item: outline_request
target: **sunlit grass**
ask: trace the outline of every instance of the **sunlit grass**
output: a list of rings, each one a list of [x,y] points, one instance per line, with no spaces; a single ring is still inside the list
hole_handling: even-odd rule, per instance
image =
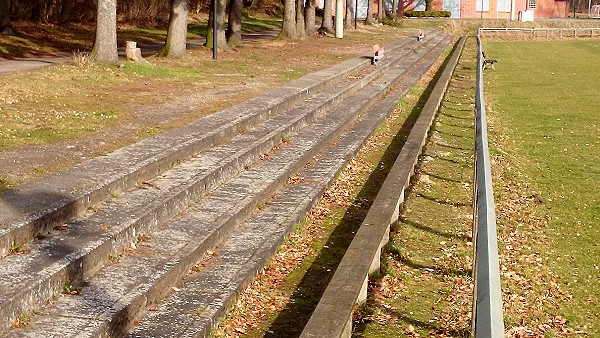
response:
[[[486,42],[486,56],[499,60],[495,71],[486,71],[486,97],[492,105],[496,145],[514,166],[502,169],[509,176],[522,183],[522,195],[534,191],[541,204],[538,211],[548,222],[540,232],[545,240],[531,243],[532,251],[539,252],[544,263],[557,275],[561,286],[568,294],[563,304],[548,305],[547,312],[567,319],[567,325],[593,336],[600,335],[600,287],[600,248],[598,242],[600,235],[600,196],[597,188],[600,177],[600,103],[598,99],[598,72],[593,67],[600,59],[600,41],[520,42]],[[539,278],[530,272],[527,278]]]

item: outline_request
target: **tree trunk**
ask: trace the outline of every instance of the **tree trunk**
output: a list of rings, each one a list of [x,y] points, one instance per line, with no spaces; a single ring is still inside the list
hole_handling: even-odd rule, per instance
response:
[[[242,18],[243,4],[243,0],[231,0],[230,3],[228,25],[227,33],[227,37],[228,45],[232,47],[240,46],[243,44],[241,30],[242,32]]]
[[[372,24],[374,23],[373,10],[373,0],[367,0],[367,15],[365,21],[368,24]]]
[[[397,18],[398,14],[398,0],[393,0],[392,7],[392,18],[395,19]]]
[[[284,14],[282,30],[279,36],[295,39],[297,38],[296,23],[296,0],[285,0],[284,5]]]
[[[218,2],[217,3],[217,13],[216,17],[217,29],[217,49],[221,50],[226,51],[230,49],[227,43],[225,32],[225,24],[226,4],[226,0],[211,0],[211,6],[209,10],[210,12],[207,32],[206,41],[206,46],[211,49],[213,45],[213,20],[216,20],[213,17],[213,11],[214,1]]]
[[[316,34],[316,29],[315,24],[316,26],[315,5],[315,0],[307,0],[305,10],[305,30],[306,36],[315,36]]]
[[[384,19],[385,15],[385,7],[384,9],[385,4],[383,0],[378,0],[378,19],[380,20]]]
[[[0,34],[5,35],[15,35],[10,18],[10,0],[0,0]]]
[[[426,9],[424,10],[428,11],[432,11],[432,0],[426,0]]]
[[[334,32],[333,26],[332,11],[332,4],[333,4],[332,0],[324,0],[323,17],[321,27],[321,29],[325,30],[328,34],[333,34]]]
[[[66,23],[70,22],[73,15],[74,9],[74,1],[72,0],[62,0],[62,2],[60,14],[60,23]]]
[[[297,38],[302,39],[306,36],[305,29],[304,8],[304,1],[306,0],[296,0],[296,28]]]
[[[116,22],[116,0],[99,0],[97,10],[96,25],[95,42],[91,54],[92,59],[96,61],[117,62],[118,60],[117,45]]]
[[[356,0],[347,0],[346,3],[346,10],[345,25],[345,29],[354,29],[355,5],[355,1],[358,1]]]
[[[48,21],[46,0],[34,0],[32,3],[31,16],[32,17],[30,17],[32,21],[41,22],[46,22]]]
[[[189,6],[188,0],[172,0],[166,44],[161,49],[159,53],[160,56],[173,57],[181,57],[185,56],[187,35],[187,22]]]

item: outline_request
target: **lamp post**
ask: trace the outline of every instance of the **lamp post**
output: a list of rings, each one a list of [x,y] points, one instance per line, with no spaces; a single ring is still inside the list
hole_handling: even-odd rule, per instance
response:
[[[343,12],[344,8],[343,1],[346,1],[344,0],[336,0],[336,6],[335,27],[335,34],[336,38],[343,38],[343,23],[344,17],[343,19],[344,14]]]

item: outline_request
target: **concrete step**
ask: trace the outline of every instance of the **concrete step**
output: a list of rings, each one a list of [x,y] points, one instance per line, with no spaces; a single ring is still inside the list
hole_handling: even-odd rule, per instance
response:
[[[385,117],[392,113],[397,104],[398,98],[406,95],[409,89],[431,66],[443,48],[439,48],[392,92],[367,112],[363,118],[358,122],[332,146],[321,153],[318,160],[309,167],[304,168],[298,175],[304,179],[299,183],[288,184],[267,203],[265,209],[249,218],[235,233],[211,250],[212,254],[204,257],[201,268],[191,270],[182,282],[169,292],[167,297],[152,307],[126,336],[130,338],[155,337],[208,337],[211,330],[242,289],[247,285],[264,266],[293,226],[303,219],[347,162],[356,155],[364,143]]]
[[[80,335],[90,330],[92,336],[104,336],[107,332],[118,335],[143,309],[145,304],[156,300],[171,285],[184,275],[195,259],[233,229],[239,222],[252,213],[256,205],[267,199],[278,187],[282,185],[290,174],[298,169],[319,150],[321,143],[330,141],[337,135],[355,118],[357,113],[393,81],[393,77],[387,74],[358,92],[351,100],[345,100],[328,115],[315,123],[310,129],[292,137],[290,143],[279,151],[269,155],[271,159],[258,162],[250,168],[247,164],[239,164],[237,170],[245,169],[239,176],[232,178],[202,201],[185,212],[196,216],[181,215],[161,226],[157,217],[151,217],[145,225],[129,226],[118,221],[132,209],[127,209],[131,203],[136,211],[154,203],[159,210],[160,203],[164,204],[164,196],[158,192],[171,185],[181,187],[181,182],[190,182],[190,178],[197,177],[198,173],[190,168],[209,169],[222,158],[235,152],[230,144],[208,151],[218,160],[209,165],[203,162],[211,156],[199,156],[197,161],[189,161],[176,168],[154,181],[147,182],[148,189],[139,189],[133,192],[129,201],[125,202],[120,198],[109,201],[89,217],[97,217],[92,226],[84,226],[81,219],[71,225],[77,235],[68,237],[63,234],[54,237],[69,238],[53,248],[63,249],[62,257],[51,268],[40,264],[40,254],[30,266],[41,265],[44,271],[54,273],[58,278],[51,281],[46,280],[22,294],[34,295],[43,287],[60,290],[64,286],[56,281],[64,281],[74,284],[91,276],[101,265],[96,261],[105,261],[109,254],[116,257],[122,247],[136,247],[135,254],[126,255],[120,261],[101,270],[81,287],[81,296],[62,297],[52,306],[48,307],[48,316],[39,316],[41,321],[48,320],[55,326],[57,322],[51,314],[56,313],[60,322],[65,321],[72,325],[81,322],[82,326],[73,331]],[[246,133],[233,139],[231,144],[250,144],[253,133]],[[11,336],[37,336],[31,325],[31,331],[13,330]],[[106,222],[106,218],[114,215],[113,210],[122,215],[113,222]],[[61,336],[70,335],[68,328],[62,327]],[[190,245],[190,238],[204,240]],[[107,250],[90,249],[103,244]],[[89,272],[82,272],[84,266],[91,267]],[[138,259],[129,265],[125,259]],[[153,198],[143,199],[149,191]],[[416,53],[410,57],[419,58],[422,54]],[[87,235],[82,229],[93,229]],[[198,195],[206,192],[206,183],[202,183],[204,191]],[[188,198],[181,209],[193,198]],[[30,254],[6,257],[24,257]],[[72,230],[70,223],[65,231]],[[37,325],[48,332],[49,328]],[[272,136],[267,145],[274,142]],[[72,260],[79,255],[81,260]],[[65,264],[58,269],[56,264]],[[264,124],[267,129],[272,124]],[[156,213],[169,213],[164,210]]]
[[[245,102],[198,120],[186,126],[152,137],[39,180],[27,183],[0,194],[0,256],[5,256],[18,247],[40,236],[44,236],[52,231],[54,227],[60,226],[82,214],[90,207],[107,199],[113,194],[123,192],[135,187],[138,182],[146,181],[167,170],[175,164],[185,160],[215,145],[221,144],[234,137],[241,131],[247,130],[261,122],[284,111],[312,93],[342,82],[350,75],[371,68],[368,59],[359,57],[344,62],[328,69],[310,74]],[[414,41],[406,39],[388,47],[392,50],[404,50],[410,45],[415,45]]]
[[[139,236],[149,233],[158,225],[172,217],[227,179],[232,177],[269,150],[284,137],[290,137],[295,130],[324,114],[327,108],[344,97],[353,93],[378,76],[385,68],[381,67],[379,72],[364,71],[349,80],[342,81],[308,97],[299,105],[281,113],[236,137],[229,142],[208,150],[166,172],[156,179],[145,181],[137,189],[99,204],[77,219],[60,226],[60,230],[27,246],[28,254],[4,257],[0,263],[0,319],[6,328],[21,314],[44,305],[49,300],[61,293],[65,284],[75,285],[89,278],[108,261],[136,243]],[[406,51],[398,53],[398,57],[403,58]],[[394,64],[388,61],[386,68]]]

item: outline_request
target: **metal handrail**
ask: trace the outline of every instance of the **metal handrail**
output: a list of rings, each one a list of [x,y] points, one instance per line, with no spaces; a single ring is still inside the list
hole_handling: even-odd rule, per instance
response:
[[[552,33],[554,38],[558,32],[559,34],[559,38],[569,37],[582,38],[595,38],[600,37],[600,27],[583,27],[561,28],[530,28],[508,27],[486,27],[484,28],[479,28],[478,35],[482,33],[496,33],[515,34],[519,33],[528,35],[532,38],[544,38],[544,34],[537,34],[540,32],[545,32],[545,38],[550,38]]]
[[[509,27],[483,27],[478,29],[480,32],[493,31],[530,31],[528,32],[535,31],[575,31],[573,30],[582,31],[587,31],[592,30],[596,31],[600,30],[600,27],[583,27],[561,28],[537,28]]]
[[[488,141],[485,104],[483,92],[483,48],[479,32],[477,38],[478,46],[476,92],[476,118],[475,193],[474,231],[475,243],[475,282],[473,314],[474,332],[475,337],[490,338],[504,338],[503,308],[502,304],[499,263],[494,202]]]

